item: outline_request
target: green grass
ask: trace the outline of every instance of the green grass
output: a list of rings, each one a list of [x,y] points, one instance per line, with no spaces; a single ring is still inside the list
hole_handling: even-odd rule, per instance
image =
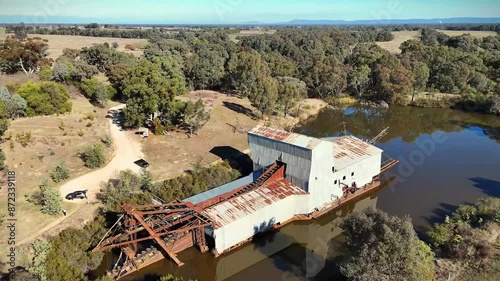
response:
[[[0,34],[5,34],[5,27],[0,27]]]

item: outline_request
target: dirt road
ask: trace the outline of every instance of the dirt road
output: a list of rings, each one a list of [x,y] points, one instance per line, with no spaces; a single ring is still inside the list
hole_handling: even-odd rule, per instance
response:
[[[131,138],[124,132],[120,130],[118,119],[116,113],[115,118],[110,119],[110,135],[113,140],[113,144],[115,148],[115,152],[111,161],[104,167],[74,179],[66,183],[59,188],[63,197],[69,193],[78,190],[88,190],[88,205],[86,200],[77,199],[72,201],[64,200],[79,205],[73,212],[68,212],[66,216],[60,216],[42,229],[32,233],[17,244],[21,245],[28,243],[45,234],[54,235],[65,228],[78,226],[82,226],[92,220],[100,204],[94,197],[99,190],[101,182],[109,180],[117,171],[129,169],[135,172],[139,172],[140,168],[133,162],[143,157],[140,142]],[[109,110],[118,110],[124,108],[126,105],[119,105]]]
[[[136,140],[131,139],[127,134],[120,129],[118,114],[114,114],[114,117],[109,121],[113,123],[110,126],[110,133],[115,149],[114,155],[111,161],[104,167],[100,169],[81,176],[68,182],[61,186],[60,190],[63,197],[67,195],[68,193],[79,190],[88,190],[87,195],[90,201],[94,201],[96,193],[99,192],[101,182],[109,180],[116,172],[129,169],[138,173],[141,169],[133,162],[144,157],[141,148],[141,144]],[[112,110],[118,110],[124,108],[126,105],[120,105],[109,109]],[[69,201],[75,203],[86,203],[86,200],[81,200],[77,199]]]

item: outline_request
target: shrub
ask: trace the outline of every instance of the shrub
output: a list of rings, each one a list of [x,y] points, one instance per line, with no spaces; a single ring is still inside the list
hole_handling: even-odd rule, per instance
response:
[[[69,93],[63,86],[55,82],[46,82],[36,83],[31,81],[24,84],[18,89],[16,93],[26,100],[27,104],[26,113],[29,116],[43,115],[60,114],[71,111],[72,105],[69,99]]]
[[[355,280],[434,280],[434,255],[429,247],[418,239],[410,219],[390,216],[382,211],[370,208],[362,212],[353,213],[344,220],[341,225],[345,238],[346,254],[340,265],[341,272],[350,279]]]
[[[84,132],[83,130],[80,130],[78,133],[79,136],[82,137],[83,137],[85,133]]]
[[[3,171],[5,168],[5,155],[2,149],[0,149],[0,171]]]
[[[136,49],[130,44],[126,44],[125,47],[125,49],[129,50],[133,50],[132,51]]]
[[[52,71],[50,67],[46,66],[45,66],[41,68],[38,74],[41,81],[50,81],[50,80],[52,76]]]
[[[42,213],[50,214],[51,215],[55,215],[61,212],[61,200],[62,202],[61,195],[59,189],[52,187],[47,180],[43,180],[41,186],[40,184],[39,189],[25,195],[27,201],[36,205],[41,205],[41,209]]]
[[[116,49],[117,47],[118,49],[119,45],[117,42],[113,42],[112,45],[112,47]]]
[[[65,161],[61,161],[51,173],[51,178],[52,178],[54,182],[58,183],[65,180],[69,179],[70,173]]]
[[[105,157],[103,148],[100,144],[96,143],[98,144],[93,144],[88,146],[82,151],[80,153],[80,157],[84,162],[85,166],[91,169],[99,168],[100,167],[104,165],[105,161]]]
[[[40,279],[40,281],[49,281],[45,274],[45,264],[47,257],[49,251],[51,246],[49,242],[45,239],[41,238],[42,239],[38,239],[31,244],[31,248],[33,249],[34,256],[30,266],[28,270]]]
[[[93,124],[90,122],[89,121],[86,125],[86,127],[92,127]]]
[[[31,139],[31,132],[23,132],[20,134],[16,134],[16,141],[22,145],[24,147],[25,147],[30,143]]]
[[[113,143],[112,138],[108,135],[106,135],[101,138],[102,144],[103,142],[106,146],[107,147],[111,147],[112,143]]]

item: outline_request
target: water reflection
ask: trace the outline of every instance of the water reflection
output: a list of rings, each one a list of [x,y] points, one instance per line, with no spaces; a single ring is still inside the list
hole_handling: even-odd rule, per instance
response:
[[[386,173],[397,177],[397,181],[391,186],[381,191],[378,207],[394,215],[410,215],[419,234],[423,237],[424,229],[431,223],[441,220],[461,204],[474,202],[479,198],[489,196],[500,197],[500,117],[489,115],[468,113],[449,109],[434,109],[403,107],[392,107],[388,109],[353,107],[341,110],[325,110],[316,118],[309,121],[295,131],[309,134],[317,137],[334,136],[340,131],[339,123],[346,122],[349,133],[368,139],[373,137],[386,127],[390,127],[390,132],[377,145],[389,155],[401,161],[399,165]]]

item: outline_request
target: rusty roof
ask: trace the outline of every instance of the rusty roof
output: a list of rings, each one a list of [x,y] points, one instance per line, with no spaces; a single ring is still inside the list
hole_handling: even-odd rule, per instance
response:
[[[315,138],[295,133],[277,129],[263,126],[257,126],[251,130],[249,134],[258,136],[297,146],[311,150],[315,148],[318,144],[322,142],[322,140]]]
[[[335,166],[336,170],[340,170],[373,155],[378,154],[382,152],[382,150],[372,145],[353,136],[345,136],[336,139],[332,142],[333,144],[333,154]]]
[[[241,218],[251,214],[261,209],[290,196],[295,195],[304,195],[308,193],[287,180],[283,178],[262,186],[256,189],[233,198],[211,207],[205,209],[203,213],[211,219],[214,223],[214,227],[217,229],[222,227]]]

